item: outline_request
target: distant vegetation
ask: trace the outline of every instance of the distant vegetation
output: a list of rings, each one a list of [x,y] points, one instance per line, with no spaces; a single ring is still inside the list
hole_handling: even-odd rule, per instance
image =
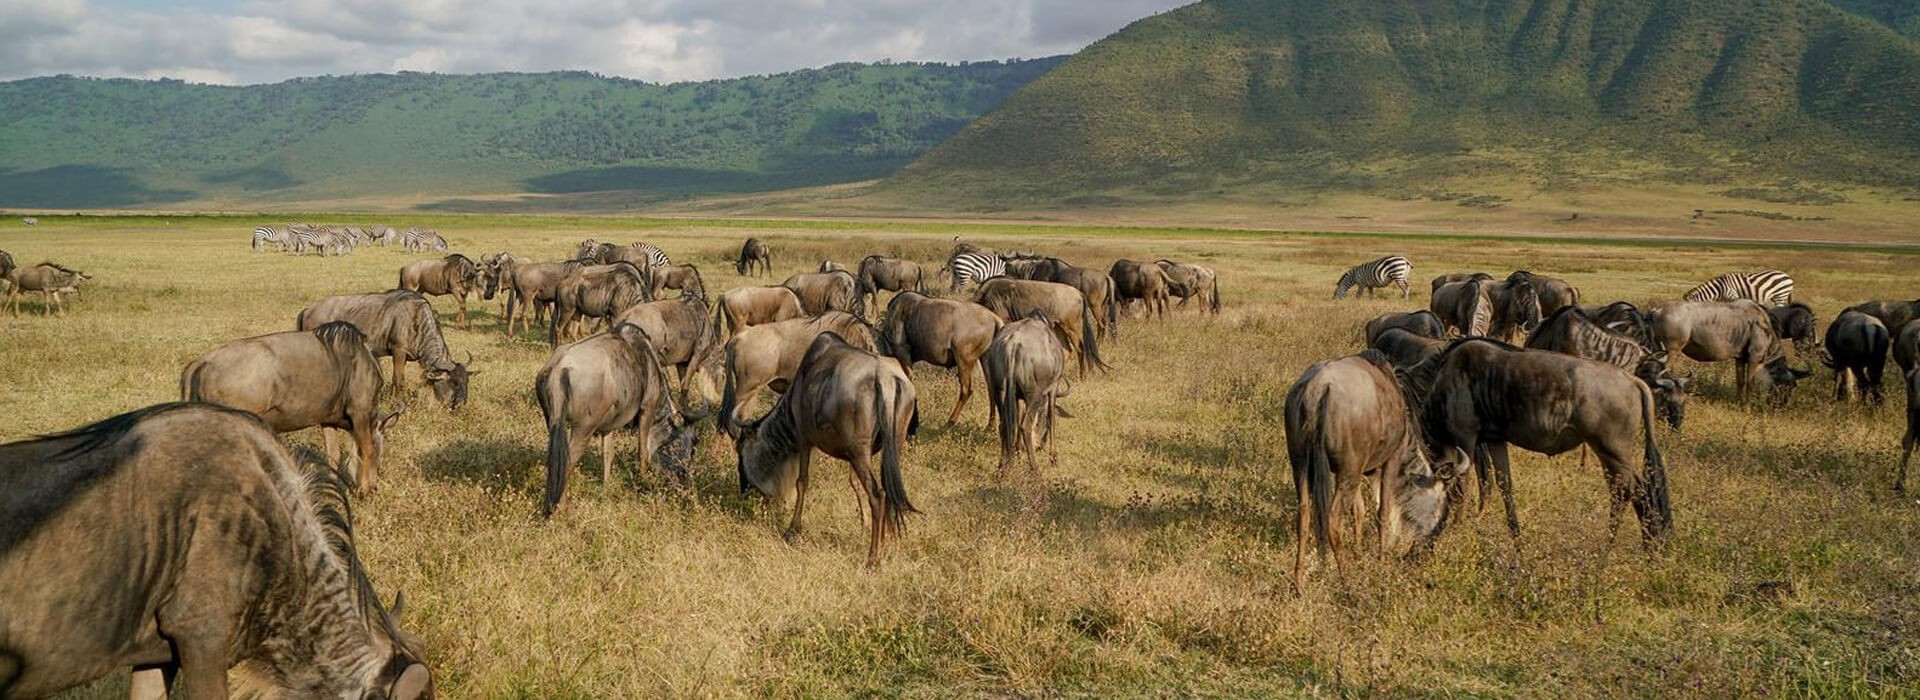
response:
[[[1138,22],[1078,53],[888,182],[889,189],[925,199],[989,207],[1088,200],[1095,194],[1208,197],[1250,186],[1395,192],[1464,189],[1512,193],[1514,187],[1562,188],[1653,183],[1701,183],[1728,187],[1791,178],[1913,187],[1920,174],[1920,43],[1821,0],[1611,0],[1599,3],[1469,0],[1339,3],[1299,0],[1207,0]],[[1912,30],[1913,4],[1860,0],[1848,6]]]
[[[0,83],[0,205],[84,207],[134,205],[218,196],[286,201],[399,193],[558,192],[633,188],[675,194],[775,189],[882,177],[924,152],[1061,60],[1051,59],[961,64],[844,64],[777,75],[665,85],[577,73],[449,75],[411,73],[298,79],[276,84],[234,87],[159,81],[54,77]]]

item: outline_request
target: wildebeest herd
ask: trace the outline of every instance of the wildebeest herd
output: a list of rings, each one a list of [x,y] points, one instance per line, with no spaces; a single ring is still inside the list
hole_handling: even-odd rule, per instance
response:
[[[905,456],[920,425],[916,364],[954,369],[959,390],[947,422],[958,421],[981,373],[1002,476],[1048,452],[1074,381],[1110,368],[1099,346],[1119,339],[1123,317],[1160,318],[1195,301],[1202,315],[1221,313],[1220,278],[1209,266],[1163,259],[1080,268],[1059,257],[957,243],[933,275],[915,260],[873,254],[849,266],[826,260],[775,285],[741,287],[710,296],[698,269],[653,246],[585,241],[560,260],[452,253],[403,265],[395,289],[318,298],[297,314],[289,331],[229,341],[182,368],[178,402],[150,407],[61,434],[0,446],[0,603],[28,614],[0,617],[0,697],[41,697],[132,666],[134,697],[226,697],[228,668],[243,666],[268,695],[415,698],[433,695],[421,642],[400,628],[402,603],[382,604],[354,551],[350,501],[375,489],[387,430],[404,415],[408,365],[414,363],[437,404],[452,412],[467,402],[473,359],[457,360],[425,295],[455,297],[457,322],[466,327],[468,297],[503,295],[499,330],[515,339],[540,324],[552,353],[530,383],[546,435],[544,516],[564,508],[568,476],[597,437],[604,481],[612,473],[615,435],[633,431],[640,474],[651,478],[655,462],[685,488],[705,419],[732,441],[739,487],[792,507],[787,536],[800,534],[814,452],[846,462],[868,526],[867,567],[914,514]],[[1377,493],[1376,538],[1383,550],[1429,548],[1462,498],[1470,465],[1484,506],[1497,483],[1514,537],[1520,532],[1509,470],[1508,445],[1547,454],[1589,448],[1607,476],[1614,525],[1631,506],[1648,542],[1663,541],[1674,522],[1655,421],[1682,428],[1691,380],[1669,369],[1670,358],[1736,362],[1739,386],[1764,378],[1777,402],[1812,371],[1787,359],[1816,353],[1840,375],[1841,393],[1879,399],[1883,359],[1892,351],[1906,376],[1910,409],[1906,454],[1920,442],[1919,301],[1865,303],[1842,312],[1823,334],[1782,273],[1722,276],[1681,300],[1644,310],[1626,301],[1588,307],[1565,281],[1521,270],[1503,278],[1473,272],[1434,279],[1429,308],[1367,319],[1362,353],[1309,366],[1286,394],[1285,431],[1299,500],[1295,579],[1304,579],[1309,535],[1335,554],[1359,540],[1364,491]],[[1342,274],[1334,294],[1407,285],[1411,261],[1390,255]],[[342,236],[376,244],[384,236],[309,226],[310,243],[262,226],[253,244],[327,252]],[[773,246],[751,238],[733,255],[736,273],[773,275]],[[290,449],[276,434],[322,427],[325,450]],[[21,277],[1,252],[0,272],[16,290],[79,285]],[[150,570],[129,578],[104,560],[153,562]],[[696,388],[703,375],[724,385],[714,406]],[[436,233],[409,250],[448,252]],[[756,409],[762,387],[779,394],[768,411]],[[339,455],[338,431],[355,446]],[[48,570],[71,578],[45,586]]]

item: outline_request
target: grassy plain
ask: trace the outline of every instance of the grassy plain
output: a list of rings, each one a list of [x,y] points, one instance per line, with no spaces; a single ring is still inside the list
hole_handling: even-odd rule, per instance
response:
[[[910,255],[932,268],[955,234],[992,246],[1032,248],[1103,268],[1116,257],[1192,259],[1219,269],[1227,308],[1217,319],[1182,310],[1166,321],[1124,321],[1120,340],[1101,350],[1116,369],[1075,384],[1060,431],[1060,462],[1037,478],[994,479],[997,446],[978,398],[955,428],[936,420],[956,397],[950,374],[925,368],[915,375],[928,424],[908,452],[906,485],[922,510],[876,572],[860,568],[865,531],[838,462],[822,461],[805,536],[782,540],[782,509],[739,496],[727,441],[706,435],[691,493],[633,471],[629,439],[614,484],[577,472],[568,509],[548,522],[536,516],[544,438],[530,383],[548,353],[543,341],[502,336],[491,303],[449,341],[480,368],[471,405],[452,415],[420,399],[391,436],[381,492],[356,505],[361,552],[381,592],[406,591],[444,698],[1182,695],[1504,697],[1914,696],[1920,678],[1920,503],[1888,491],[1902,425],[1898,393],[1883,407],[1834,406],[1825,370],[1782,411],[1735,403],[1726,370],[1707,367],[1684,433],[1661,429],[1678,525],[1669,551],[1651,557],[1629,538],[1605,547],[1605,496],[1598,468],[1516,450],[1514,473],[1525,533],[1516,545],[1496,513],[1464,507],[1423,565],[1364,560],[1341,577],[1317,568],[1301,593],[1290,587],[1293,506],[1280,413],[1287,385],[1308,363],[1356,351],[1360,322],[1382,311],[1425,307],[1425,279],[1443,271],[1528,269],[1569,279],[1592,301],[1672,299],[1695,281],[1733,268],[1786,267],[1825,322],[1843,303],[1914,296],[1910,256],[1892,251],[1547,241],[877,222],[661,221],[551,217],[479,217],[437,222],[458,251],[558,257],[580,238],[647,240],[699,265],[715,291],[745,284],[726,262],[748,234],[771,240],[779,279],[828,257],[849,262],[871,251]],[[50,258],[93,273],[96,283],[61,317],[0,318],[0,439],[20,439],[176,397],[178,368],[220,341],[290,328],[295,311],[319,295],[390,288],[406,253],[374,248],[340,260],[247,252],[247,232],[261,219],[53,218],[34,229],[0,229],[0,245],[24,264]],[[1331,283],[1344,266],[1391,251],[1417,263],[1414,298],[1329,301]],[[124,681],[108,679],[75,697],[116,697]],[[1784,601],[1755,593],[1771,581],[1792,582]]]

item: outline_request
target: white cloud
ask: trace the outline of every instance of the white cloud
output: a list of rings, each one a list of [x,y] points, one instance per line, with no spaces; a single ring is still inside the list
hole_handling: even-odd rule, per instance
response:
[[[4,0],[0,12],[0,79],[67,73],[102,76],[171,77],[210,82],[268,82],[306,75],[409,70],[456,72],[585,70],[652,81],[678,81],[786,71],[843,61],[908,60],[951,61],[1040,56],[1071,52],[1143,16],[1184,4],[1187,0],[562,0],[260,0],[191,0],[192,7],[169,7],[165,0],[130,8],[77,0]]]

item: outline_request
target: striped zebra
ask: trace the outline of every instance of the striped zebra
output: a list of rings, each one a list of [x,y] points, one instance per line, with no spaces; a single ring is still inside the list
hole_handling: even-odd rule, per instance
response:
[[[293,247],[295,235],[289,228],[264,225],[253,230],[251,247],[256,252],[261,250],[267,245],[274,245],[279,252],[284,252]]]
[[[352,250],[352,240],[345,235],[322,228],[306,228],[293,231],[298,252],[311,251],[318,255],[325,256],[331,253],[334,257],[344,256]]]
[[[976,285],[989,279],[1006,276],[1006,262],[1000,256],[991,252],[974,251],[954,253],[947,262],[947,266],[952,272],[951,290],[957,291],[965,288],[970,284]]]
[[[1402,299],[1408,298],[1409,290],[1407,279],[1413,268],[1412,264],[1405,256],[1391,255],[1361,264],[1345,272],[1338,280],[1333,296],[1336,300],[1344,297],[1350,289],[1357,287],[1369,296],[1376,295],[1375,289],[1391,285],[1396,286],[1402,291]],[[1355,293],[1356,299],[1361,294]]]
[[[448,249],[447,241],[438,234],[436,229],[429,228],[409,227],[401,237],[401,242],[403,249],[411,252],[432,251],[445,253]]]
[[[649,267],[655,268],[670,267],[672,263],[668,255],[657,247],[645,242],[635,242],[631,247],[644,255]]]
[[[1792,278],[1785,272],[1778,270],[1765,270],[1754,272],[1725,274],[1710,280],[1688,291],[1683,298],[1688,301],[1730,301],[1740,299],[1750,299],[1765,305],[1779,306],[1791,303],[1794,286]]]
[[[39,223],[36,217],[24,217],[20,220],[24,226],[35,226]]]

